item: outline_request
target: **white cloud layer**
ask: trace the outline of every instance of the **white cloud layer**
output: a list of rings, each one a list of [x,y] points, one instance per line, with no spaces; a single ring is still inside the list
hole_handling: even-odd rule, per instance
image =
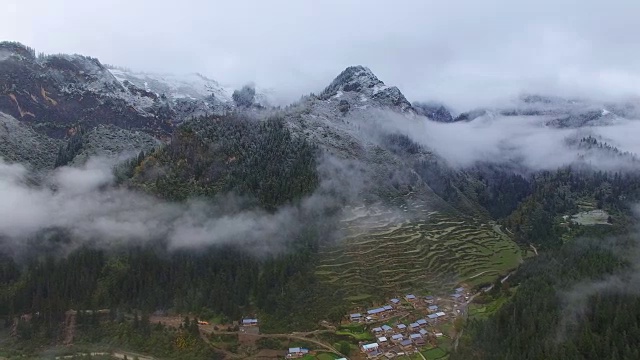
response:
[[[252,80],[264,87],[272,87],[289,101],[303,93],[318,92],[348,65],[360,64],[369,66],[383,81],[399,87],[410,100],[437,100],[446,102],[461,110],[507,97],[522,91],[601,97],[640,96],[640,46],[638,42],[640,2],[633,0],[562,0],[512,1],[506,0],[400,1],[358,0],[352,1],[332,0],[317,2],[276,0],[272,1],[247,0],[229,1],[190,0],[185,1],[117,0],[97,2],[77,0],[5,0],[0,15],[0,35],[8,40],[18,40],[47,53],[72,52],[95,56],[105,62],[141,70],[177,73],[199,71],[220,81],[236,85]]]

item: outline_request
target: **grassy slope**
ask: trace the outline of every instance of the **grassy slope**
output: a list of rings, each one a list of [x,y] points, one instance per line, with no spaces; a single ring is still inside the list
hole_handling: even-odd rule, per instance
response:
[[[349,301],[360,302],[383,295],[396,295],[405,292],[431,293],[450,290],[454,285],[463,282],[473,286],[490,281],[514,268],[519,264],[521,251],[515,243],[505,235],[498,232],[488,222],[454,213],[428,211],[426,206],[418,203],[409,206],[409,212],[422,214],[410,220],[374,209],[365,214],[363,209],[355,209],[361,216],[343,221],[348,234],[337,246],[324,249],[321,253],[321,261],[316,273],[322,279],[343,289]]]

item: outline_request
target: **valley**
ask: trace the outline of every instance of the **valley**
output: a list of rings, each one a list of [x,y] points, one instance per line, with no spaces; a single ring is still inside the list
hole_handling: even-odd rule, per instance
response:
[[[265,90],[250,83],[234,90],[200,74],[178,76],[139,72],[102,64],[98,59],[80,55],[45,55],[17,42],[0,42],[0,201],[0,277],[0,355],[9,358],[270,359],[493,359],[517,359],[522,352],[534,358],[580,358],[573,343],[602,342],[628,357],[640,335],[611,346],[610,336],[590,327],[566,346],[539,335],[562,329],[566,308],[561,298],[582,282],[607,281],[616,285],[601,294],[597,283],[580,306],[616,313],[605,299],[609,296],[634,315],[633,297],[615,292],[627,282],[635,283],[635,227],[640,189],[636,144],[625,136],[637,129],[636,104],[564,99],[552,96],[522,95],[507,104],[471,109],[457,114],[441,103],[411,103],[397,87],[385,84],[365,65],[345,67],[325,88],[284,106],[271,106]],[[545,346],[521,344],[538,335]],[[606,320],[597,317],[585,320],[598,325]]]

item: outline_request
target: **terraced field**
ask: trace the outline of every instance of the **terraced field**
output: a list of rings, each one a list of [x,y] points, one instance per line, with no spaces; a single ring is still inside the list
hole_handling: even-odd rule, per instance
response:
[[[474,285],[490,281],[516,267],[520,260],[520,248],[494,225],[480,222],[476,219],[427,210],[427,205],[418,201],[400,208],[398,211],[374,207],[348,209],[352,215],[342,221],[349,234],[337,245],[322,250],[322,260],[317,269],[318,276],[325,281],[336,285],[345,291],[349,299],[356,302],[385,295],[398,295],[405,292],[428,293],[437,293],[451,290],[453,286],[461,282]]]

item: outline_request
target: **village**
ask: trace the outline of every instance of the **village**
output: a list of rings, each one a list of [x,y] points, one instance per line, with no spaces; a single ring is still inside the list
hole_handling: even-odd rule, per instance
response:
[[[369,359],[384,358],[388,359],[410,355],[428,348],[437,348],[439,341],[443,338],[448,338],[455,319],[464,315],[470,294],[464,287],[458,287],[451,295],[443,297],[430,295],[426,296],[417,296],[413,294],[407,294],[402,297],[389,299],[389,303],[376,308],[367,309],[349,314],[345,322],[353,324],[366,324],[368,329],[374,337],[375,341],[361,341],[358,347],[364,356]]]

